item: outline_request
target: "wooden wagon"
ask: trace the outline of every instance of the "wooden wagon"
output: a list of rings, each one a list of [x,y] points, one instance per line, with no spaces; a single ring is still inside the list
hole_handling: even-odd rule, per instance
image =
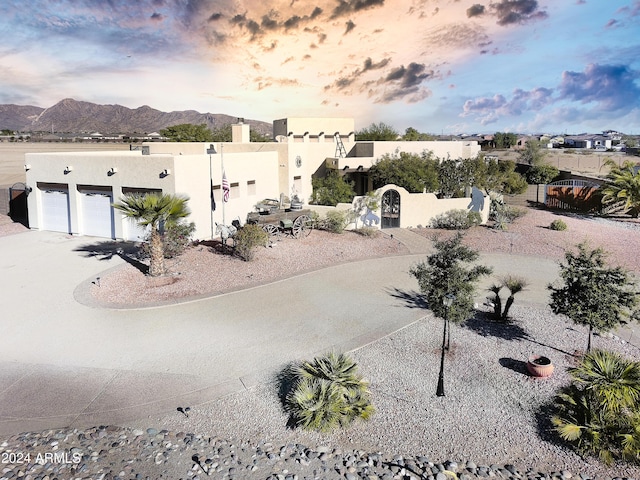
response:
[[[256,205],[256,212],[250,212],[247,216],[246,223],[260,225],[265,232],[269,235],[270,240],[276,240],[283,234],[289,234],[296,238],[308,236],[313,228],[313,222],[311,218],[311,210],[307,209],[284,209],[280,208],[280,203],[276,200],[268,200]]]

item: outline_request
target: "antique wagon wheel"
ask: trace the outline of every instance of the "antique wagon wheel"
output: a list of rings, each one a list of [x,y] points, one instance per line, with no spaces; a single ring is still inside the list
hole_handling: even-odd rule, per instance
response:
[[[301,215],[294,220],[292,228],[292,233],[295,238],[299,238],[303,236],[308,236],[311,232],[313,225],[311,220],[309,216],[305,215]]]
[[[279,227],[273,224],[266,224],[261,228],[268,234],[269,238],[269,242],[270,241],[278,240],[280,236],[280,231]]]

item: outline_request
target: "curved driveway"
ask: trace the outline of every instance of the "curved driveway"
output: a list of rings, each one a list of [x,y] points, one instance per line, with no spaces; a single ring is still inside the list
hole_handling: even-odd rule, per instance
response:
[[[289,361],[313,356],[331,349],[346,350],[357,348],[418,320],[428,313],[416,303],[417,283],[408,273],[409,267],[425,254],[383,258],[339,265],[253,289],[177,305],[137,310],[110,310],[90,308],[75,301],[72,294],[78,285],[123,262],[117,256],[106,262],[74,250],[94,240],[49,232],[30,231],[0,238],[0,326],[2,333],[2,350],[0,354],[0,434],[65,427],[83,427],[101,424],[118,424],[189,405],[197,405],[264,380]],[[531,280],[527,301],[546,304],[544,285],[555,277],[558,268],[552,261],[514,256],[484,256],[484,263],[495,266],[495,274],[517,271]]]

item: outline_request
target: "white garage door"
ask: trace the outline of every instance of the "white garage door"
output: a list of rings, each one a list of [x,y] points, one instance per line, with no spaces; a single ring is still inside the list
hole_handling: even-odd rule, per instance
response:
[[[81,233],[84,235],[108,238],[114,238],[113,210],[112,205],[113,199],[111,194],[103,191],[82,190],[81,192],[81,202],[82,216]]]
[[[48,189],[42,191],[42,230],[70,233],[70,226],[69,205],[68,190],[60,189]]]
[[[143,241],[145,237],[150,230],[150,227],[143,227],[139,225],[137,221],[129,218],[123,218],[124,228],[124,239],[129,241],[138,242]]]

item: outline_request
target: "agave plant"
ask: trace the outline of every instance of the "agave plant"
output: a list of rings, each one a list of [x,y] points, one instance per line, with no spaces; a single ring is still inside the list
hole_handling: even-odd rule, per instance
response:
[[[556,414],[551,420],[560,437],[573,444],[581,455],[597,454],[602,461],[610,465],[617,458],[640,463],[640,362],[634,362],[612,352],[596,350],[585,356],[578,366],[569,370],[574,382],[560,391],[555,400]]]
[[[296,378],[292,389],[286,397],[286,406],[292,417],[292,424],[308,430],[329,431],[337,427],[345,427],[358,418],[368,420],[375,410],[371,404],[367,381],[362,378],[357,372],[357,364],[349,357],[343,354],[330,353],[321,357],[317,357],[311,362],[303,362],[293,371]]]

